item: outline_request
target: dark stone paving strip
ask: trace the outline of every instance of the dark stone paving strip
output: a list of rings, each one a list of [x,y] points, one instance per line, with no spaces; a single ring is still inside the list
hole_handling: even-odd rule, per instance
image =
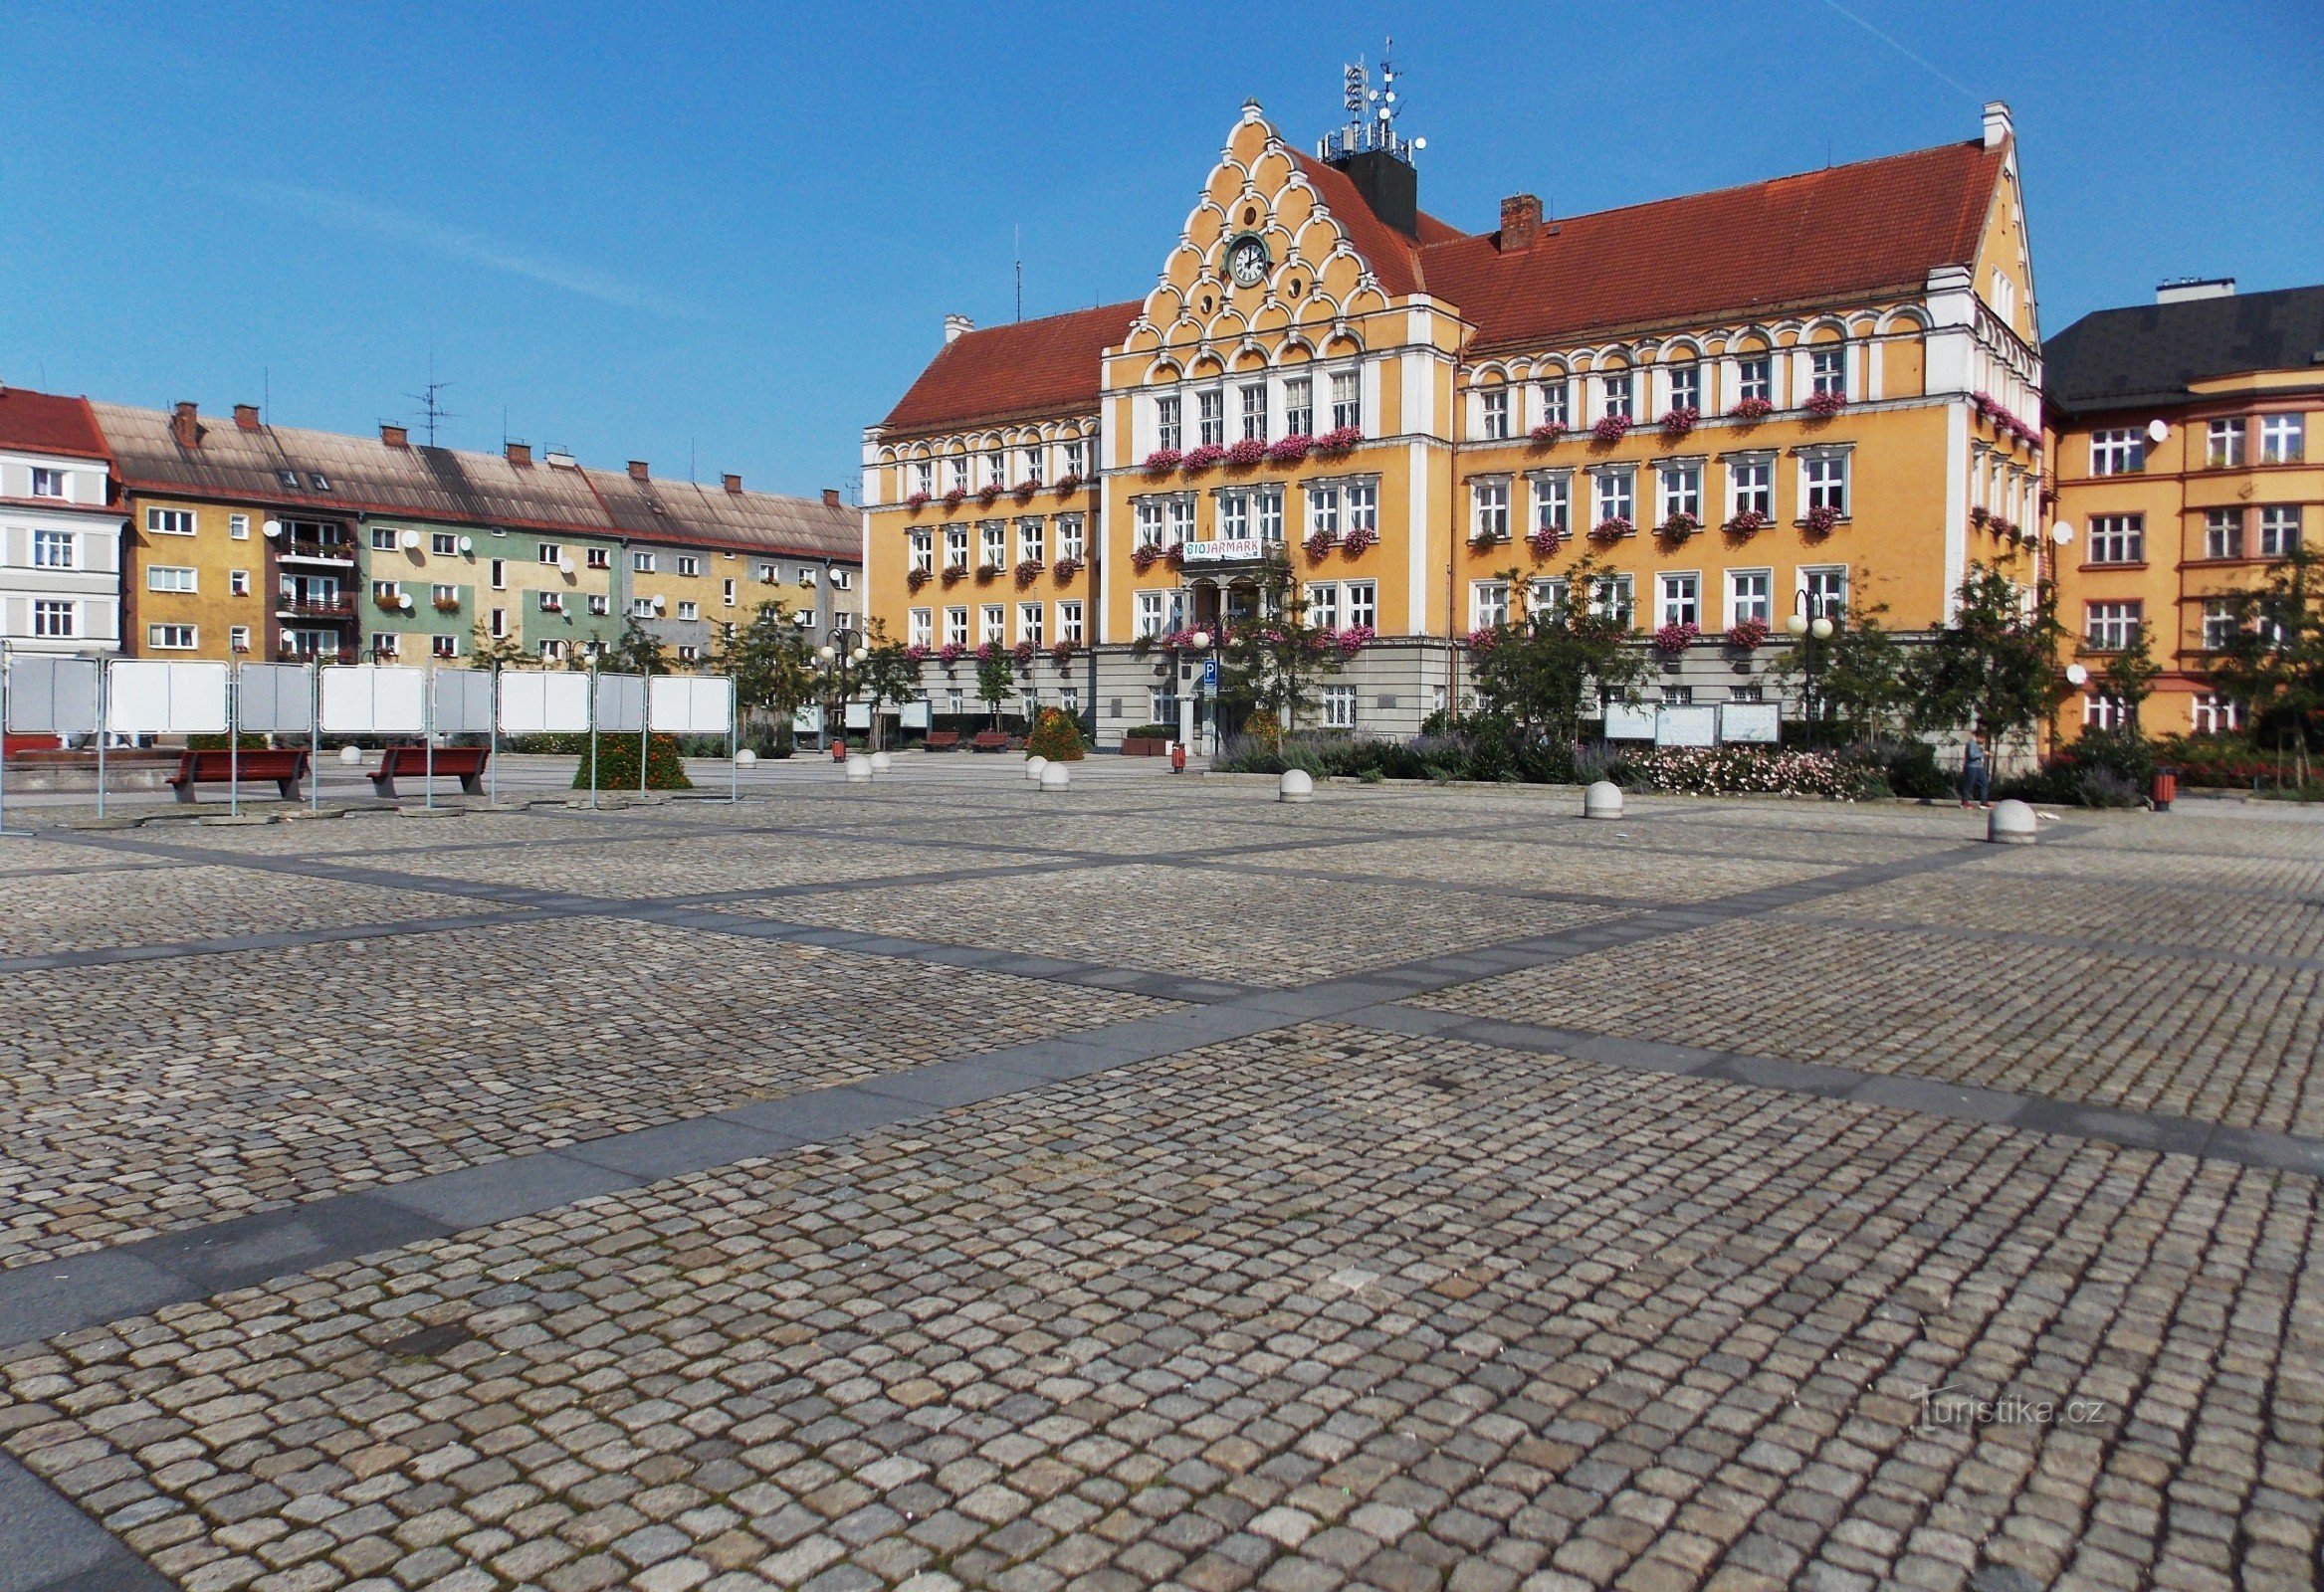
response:
[[[0,1524],[6,1527],[0,1553],[0,1592],[159,1592],[174,1585],[69,1499],[10,1456],[0,1452]]]
[[[2324,959],[2192,945],[2123,940],[2105,937],[1831,914],[1799,913],[1788,920],[1803,924],[1935,937],[1976,942],[2001,942],[2112,954],[2298,971],[2324,971]]]
[[[276,949],[360,939],[430,933],[541,921],[541,913],[528,910],[507,910],[436,918],[390,920],[317,929],[218,937],[210,939],[115,947],[97,947],[76,951],[0,958],[0,973],[22,972],[112,965],[189,956]]]
[[[2231,1127],[2164,1113],[2121,1110],[2040,1096],[1776,1059],[1549,1026],[1468,1017],[1424,1008],[1383,1005],[1344,1013],[1338,1020],[1357,1026],[1504,1049],[1560,1056],[1634,1072],[1691,1076],[1825,1099],[1855,1102],[2047,1134],[2060,1134],[2135,1148],[2224,1160],[2254,1167],[2324,1177],[2324,1139],[2266,1130]]]

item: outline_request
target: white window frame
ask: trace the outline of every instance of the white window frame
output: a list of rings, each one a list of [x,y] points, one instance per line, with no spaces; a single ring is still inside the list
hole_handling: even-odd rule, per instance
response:
[[[1489,538],[1497,542],[1507,542],[1511,536],[1511,478],[1503,476],[1473,478],[1471,484],[1471,511],[1470,540],[1477,541]]]
[[[1029,642],[1037,647],[1042,645],[1044,640],[1043,605],[1040,601],[1019,602],[1017,606],[1017,632],[1016,639],[1020,642]]]
[[[176,508],[148,507],[146,511],[145,527],[148,534],[192,536],[197,533],[198,523],[195,511]]]
[[[196,625],[171,623],[150,623],[147,627],[147,646],[150,651],[198,651],[199,629]]]
[[[2143,513],[2093,514],[2088,522],[2086,561],[2091,564],[2120,565],[2137,564],[2145,562]]]
[[[1081,644],[1085,639],[1084,603],[1079,599],[1060,600],[1057,605],[1058,637],[1060,641]]]
[[[1799,457],[1798,499],[1802,516],[1815,507],[1829,507],[1844,518],[1850,515],[1852,477],[1849,451],[1844,449],[1802,450]]]
[[[908,612],[907,644],[913,646],[933,646],[934,632],[934,611],[930,608],[913,608]]]
[[[1164,600],[1165,594],[1160,590],[1146,589],[1135,593],[1134,638],[1158,639],[1163,632]]]
[[[1511,435],[1511,420],[1510,389],[1506,385],[1483,389],[1479,394],[1479,437],[1485,440],[1507,440]]]
[[[2263,464],[2304,463],[2304,415],[2297,413],[2280,413],[2260,416],[2260,437],[2259,462]]]
[[[2112,428],[2092,431],[2090,438],[2090,474],[2094,477],[2143,473],[2145,460],[2145,434],[2137,428]]]
[[[2086,603],[2084,640],[2093,651],[2122,652],[2133,645],[2143,627],[2143,599],[2094,601]]]
[[[1626,519],[1635,526],[1635,466],[1602,467],[1592,471],[1593,500],[1592,527],[1613,518]]]
[[[2234,561],[2245,556],[2246,528],[2244,509],[2239,505],[2214,506],[2206,511],[2205,532],[2205,558]]]
[[[1532,504],[1532,529],[1553,531],[1563,536],[1572,531],[1572,472],[1544,472],[1529,477],[1529,494]]]
[[[1480,579],[1470,581],[1469,628],[1471,632],[1488,630],[1508,621],[1510,592],[1508,581],[1499,579]]]
[[[2215,469],[2241,467],[2244,461],[2248,421],[2243,417],[2212,419],[2207,425],[2206,465]]]
[[[74,599],[34,598],[30,605],[31,633],[34,638],[64,640],[77,638],[81,632],[81,604]]]
[[[977,641],[979,645],[1006,642],[1006,609],[1004,604],[981,604],[977,616]]]
[[[1062,514],[1057,517],[1059,559],[1083,560],[1086,556],[1085,521],[1081,514]]]
[[[1598,378],[1599,418],[1635,419],[1635,379],[1632,370],[1601,373]]]
[[[1730,629],[1752,618],[1771,627],[1775,625],[1773,569],[1765,566],[1756,568],[1732,568],[1726,571],[1726,627]]]
[[[1377,629],[1377,586],[1375,581],[1348,581],[1343,587],[1346,600],[1346,627],[1352,629]]]
[[[1846,615],[1851,597],[1849,571],[1847,565],[1802,565],[1797,567],[1795,578],[1795,612],[1805,611],[1812,615],[1820,611],[1827,617],[1840,617]]]
[[[1358,727],[1358,689],[1350,685],[1330,685],[1323,688],[1323,727],[1352,730]]]
[[[1664,522],[1681,511],[1692,514],[1699,523],[1703,517],[1702,467],[1698,460],[1674,460],[1661,463],[1657,469],[1660,503],[1657,522]]]
[[[1699,571],[1663,571],[1656,574],[1656,611],[1658,625],[1694,624],[1699,628],[1702,620],[1701,575]]]
[[[966,646],[969,636],[969,609],[965,606],[949,606],[946,611],[946,623],[945,640],[947,645]]]
[[[153,593],[172,594],[199,594],[198,569],[193,566],[181,566],[148,564],[146,571],[146,590]]]
[[[34,527],[30,544],[31,567],[38,569],[72,570],[80,568],[80,538],[78,532],[44,527]]]
[[[1844,343],[1816,345],[1809,348],[1809,395],[1847,396],[1847,347]]]
[[[2263,558],[2286,558],[2302,543],[2304,512],[2301,504],[2262,504],[2257,509],[2257,539],[2258,555]]]

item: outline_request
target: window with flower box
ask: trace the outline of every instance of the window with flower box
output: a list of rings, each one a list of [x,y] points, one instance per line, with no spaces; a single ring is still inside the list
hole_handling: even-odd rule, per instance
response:
[[[2197,733],[2206,734],[2233,733],[2239,726],[2239,707],[2234,700],[2218,692],[2196,695],[2191,703],[2192,728]]]
[[[1487,440],[1503,440],[1511,436],[1510,391],[1504,386],[1484,390],[1479,396],[1480,410],[1480,436]]]
[[[1084,603],[1078,599],[1062,601],[1057,604],[1058,632],[1059,640],[1076,644],[1084,642]]]
[[[2144,603],[2136,599],[2087,603],[2086,609],[2085,641],[2092,650],[2113,652],[2125,650],[2133,644],[2141,627]]]
[[[1337,537],[1341,530],[1342,487],[1338,483],[1310,482],[1306,487],[1308,509],[1308,533]]]
[[[1190,494],[1174,496],[1165,500],[1165,526],[1169,543],[1182,545],[1192,539],[1195,513],[1194,498]]]
[[[1020,482],[1038,485],[1044,478],[1042,450],[1036,446],[1020,449]]]
[[[1296,377],[1285,381],[1285,428],[1287,436],[1306,436],[1315,433],[1312,378]]]
[[[1623,467],[1599,470],[1592,473],[1595,498],[1593,523],[1602,523],[1610,519],[1634,520],[1635,497],[1634,469]]]
[[[1477,542],[1509,540],[1510,534],[1510,479],[1505,477],[1476,478],[1471,484],[1472,509],[1470,539]]]
[[[946,612],[946,631],[945,640],[948,645],[964,646],[968,643],[969,611],[965,606],[949,607]]]
[[[1017,639],[1020,643],[1029,643],[1037,647],[1044,644],[1044,607],[1042,603],[1035,601],[1018,604]]]
[[[977,641],[981,644],[1005,641],[1005,608],[999,604],[980,605],[978,619],[979,623]]]
[[[1203,446],[1218,446],[1224,444],[1224,394],[1218,388],[1208,388],[1197,392],[1198,443]]]
[[[965,492],[968,484],[968,465],[964,455],[955,455],[947,460],[947,490]]]
[[[1360,378],[1358,370],[1335,372],[1331,377],[1332,417],[1334,430],[1360,430],[1363,424]]]
[[[1045,523],[1040,517],[1025,517],[1017,520],[1018,546],[1018,557],[1021,562],[1036,563],[1045,561]]]
[[[1253,494],[1252,498],[1259,538],[1263,543],[1280,544],[1284,538],[1284,492],[1282,486],[1268,486],[1257,489]]]
[[[2265,505],[2258,508],[2258,551],[2261,558],[2288,558],[2301,544],[2302,509],[2298,504],[2287,505]]]
[[[1727,571],[1727,628],[1751,622],[1772,626],[1774,619],[1772,602],[1773,574],[1772,569],[1736,569]]]
[[[913,646],[933,646],[934,630],[934,616],[932,608],[915,608],[908,611],[907,644]]]
[[[982,564],[990,566],[1006,564],[1006,525],[1004,521],[992,520],[979,522],[979,550]]]
[[[2240,467],[2244,462],[2246,423],[2241,417],[2228,419],[2213,419],[2208,426],[2207,464],[2213,469]]]
[[[1661,573],[1657,579],[1658,594],[1657,603],[1658,622],[1660,626],[1700,625],[1700,575],[1694,572]]]
[[[2136,564],[2144,561],[2143,514],[2095,515],[2091,517],[2087,561],[2093,564]]]
[[[1600,418],[1633,419],[1633,378],[1629,371],[1606,373],[1599,378],[1600,400]]]
[[[1531,529],[1535,532],[1553,532],[1561,536],[1571,531],[1571,475],[1567,472],[1543,473],[1529,478],[1533,510]]]
[[[1570,423],[1569,388],[1563,376],[1540,383],[1542,423],[1566,428]]]
[[[1755,512],[1763,520],[1774,520],[1773,486],[1774,460],[1772,455],[1759,454],[1733,457],[1728,462],[1729,502],[1731,517]]]
[[[1471,581],[1470,630],[1489,630],[1508,621],[1509,588],[1507,581],[1497,580]]]
[[[1176,451],[1182,448],[1183,438],[1181,400],[1175,393],[1159,396],[1156,403],[1157,425],[1157,450]]]
[[[934,497],[934,461],[919,461],[912,466],[912,474],[914,485],[913,491],[925,497]]]
[[[1801,462],[1801,495],[1804,510],[1827,508],[1844,516],[1848,511],[1848,454],[1836,451],[1803,454]]]
[[[1737,391],[1735,397],[1737,402],[1751,401],[1768,402],[1773,401],[1772,360],[1766,353],[1739,358],[1737,365]]]
[[[1346,622],[1349,628],[1376,629],[1377,620],[1376,583],[1369,581],[1347,582],[1343,588],[1346,598]]]
[[[1082,561],[1086,556],[1085,521],[1081,514],[1065,514],[1057,517],[1058,551],[1061,560]]]
[[[1079,478],[1085,474],[1087,462],[1087,450],[1084,440],[1076,439],[1065,442],[1063,446],[1064,467],[1066,475]]]
[[[1313,628],[1337,630],[1340,624],[1340,588],[1336,582],[1310,582],[1304,588],[1306,602],[1305,623]]]
[[[1264,382],[1244,384],[1239,391],[1241,434],[1243,440],[1268,441],[1269,421],[1268,387]]]
[[[969,544],[967,526],[955,524],[945,527],[946,561],[949,568],[965,568],[968,560]]]
[[[1810,354],[1810,393],[1818,395],[1846,396],[1846,355],[1843,347],[1834,346],[1811,349]]]
[[[2304,461],[2304,417],[2299,414],[2276,414],[2262,417],[2260,423],[2260,462],[2264,464],[2298,463]]]
[[[1668,409],[1700,409],[1702,388],[1700,367],[1692,362],[1671,367],[1668,373],[1670,400]]]
[[[927,573],[933,572],[934,558],[934,533],[926,529],[916,529],[909,533],[909,570]]]
[[[1660,521],[1667,521],[1677,514],[1690,514],[1699,524],[1702,514],[1702,467],[1698,461],[1669,461],[1659,467],[1660,493]]]
[[[984,452],[981,487],[999,488],[1005,485],[1005,466],[1002,452],[998,448]]]
[[[1161,498],[1146,498],[1133,500],[1134,520],[1134,547],[1158,547],[1162,544],[1162,507]]]
[[[2144,472],[2145,440],[2143,431],[2133,428],[2094,430],[2090,443],[2090,473],[2094,476],[2121,475]]]

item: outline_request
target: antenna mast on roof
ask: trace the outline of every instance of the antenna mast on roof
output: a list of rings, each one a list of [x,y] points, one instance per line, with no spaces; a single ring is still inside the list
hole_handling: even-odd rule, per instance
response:
[[[437,444],[438,425],[441,420],[456,417],[453,413],[440,408],[439,394],[454,383],[436,381],[433,376],[432,352],[429,361],[429,378],[421,394],[405,395],[421,407],[421,416],[427,432],[427,446],[434,448]],[[507,419],[504,415],[504,431]]]
[[[1021,225],[1012,227],[1012,247],[1014,255],[1015,299],[1015,320],[1022,322],[1022,278]]]
[[[1403,110],[1403,100],[1397,88],[1398,74],[1392,63],[1392,37],[1384,43],[1379,88],[1373,89],[1363,57],[1343,69],[1344,107],[1349,120],[1318,143],[1318,155],[1328,160],[1343,160],[1361,153],[1379,151],[1409,163],[1413,154],[1426,146],[1425,138],[1406,139],[1395,131],[1394,123]]]

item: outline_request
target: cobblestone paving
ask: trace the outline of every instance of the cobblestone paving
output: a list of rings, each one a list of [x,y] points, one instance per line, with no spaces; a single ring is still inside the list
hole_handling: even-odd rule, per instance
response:
[[[0,844],[0,956],[105,946],[104,963],[7,974],[0,1042],[0,1309],[145,1252],[142,1237],[453,1171],[519,1177],[530,1153],[830,1087],[978,1055],[1083,1056],[946,1110],[946,1068],[882,1126],[632,1188],[363,1255],[350,1239],[313,1270],[148,1310],[0,1354],[0,1499],[23,1464],[169,1582],[201,1592],[748,1592],[761,1586],[1577,1592],[1581,1588],[2311,1587],[2324,1529],[2324,1290],[2316,1178],[2226,1144],[2194,1156],[1818,1095],[1804,1072],[1753,1086],[1311,1020],[1303,985],[1533,1024],[2324,1137],[2317,911],[2324,905],[2324,828],[2073,813],[2032,850],[1969,848],[1984,819],[1952,808],[1642,800],[1619,825],[1579,823],[1573,792],[1332,786],[1295,808],[1254,782],[1091,779],[1061,799],[1022,789],[1013,761],[962,761],[938,784],[800,783],[750,803],[133,831]],[[841,951],[792,942],[790,922],[991,948],[1015,971],[970,970],[924,944]],[[1230,979],[1202,1009],[1092,986],[1105,968]],[[1471,951],[1432,995],[1386,968]],[[281,931],[294,942],[176,955],[170,944]]]
[[[1458,1046],[1415,1058],[1390,1039],[1316,1026],[1181,1057],[772,1163],[754,1162],[73,1336],[0,1363],[7,1445],[186,1586],[715,1586],[1451,1587],[1959,1585],[1982,1560],[2101,1584],[2305,1586],[2315,1560],[2324,1460],[2314,1183],[1692,1082],[1649,1086],[1580,1066]],[[1925,1389],[2078,1403],[2072,1425],[1921,1425]]]
[[[883,958],[621,922],[567,919],[522,929],[474,929],[239,954],[230,969],[213,957],[8,975],[17,1022],[0,1039],[0,1269],[285,1202],[440,1172],[1009,1044],[1169,1009],[1169,1003],[964,970],[932,981],[919,966]]]

